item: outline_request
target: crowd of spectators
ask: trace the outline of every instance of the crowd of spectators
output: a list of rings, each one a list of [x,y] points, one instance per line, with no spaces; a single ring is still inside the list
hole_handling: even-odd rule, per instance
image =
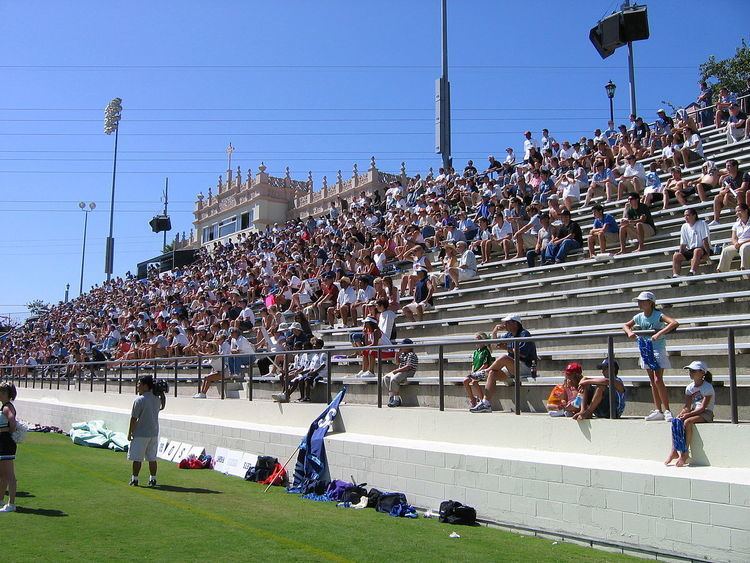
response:
[[[203,396],[222,369],[234,376],[262,350],[280,355],[257,360],[262,373],[284,375],[284,400],[297,387],[308,401],[310,388],[324,371],[319,354],[313,364],[284,369],[282,351],[324,346],[322,340],[313,338],[312,326],[362,326],[359,344],[395,344],[395,316],[400,312],[406,321],[420,320],[434,308],[434,296],[441,291],[455,291],[478,274],[478,264],[524,257],[529,265],[563,262],[586,246],[590,258],[616,247],[618,252],[641,251],[657,231],[650,209],[655,199],[666,209],[672,197],[680,204],[713,198],[714,225],[724,207],[737,206],[731,243],[723,251],[719,270],[726,271],[735,256],[740,256],[743,269],[750,266],[750,233],[747,210],[750,174],[730,159],[723,170],[704,159],[703,143],[694,120],[682,109],[672,118],[660,109],[651,127],[643,117],[632,115],[629,124],[595,130],[590,137],[558,141],[548,129],[542,129],[540,143],[529,130],[524,133],[522,159],[509,147],[502,161],[490,155],[484,170],[470,160],[462,170],[440,169],[437,175],[392,182],[383,195],[362,193],[352,201],[337,200],[325,216],[276,224],[261,232],[246,232],[200,250],[192,265],[139,280],[130,275],[107,282],[29,322],[0,340],[0,362],[22,375],[42,364],[61,364],[60,372],[72,377],[82,372],[82,363],[167,358],[189,363],[185,356],[224,355],[227,359],[212,363],[211,378],[197,396]],[[678,276],[683,261],[689,261],[691,275],[711,252],[707,225],[688,209],[672,273]],[[730,93],[721,93],[714,124],[726,128],[728,142],[738,142],[748,135],[747,117]],[[504,378],[514,362],[506,355],[487,366],[488,384],[481,394],[473,381],[466,381],[473,408],[487,409],[495,380]],[[607,202],[627,196],[619,218],[591,200],[603,196]],[[582,207],[584,220],[589,215],[594,223],[586,235],[571,213]],[[410,357],[389,380],[401,382],[416,364]],[[702,163],[702,175],[692,183],[683,180],[684,169]],[[375,357],[364,351],[360,375],[373,375]],[[671,177],[663,186],[658,174],[669,171]],[[647,171],[642,162],[646,157],[655,157]],[[511,332],[524,330],[510,318]],[[401,404],[396,390],[391,389],[392,402]],[[522,365],[525,374],[535,357]],[[437,248],[438,260],[428,256]]]

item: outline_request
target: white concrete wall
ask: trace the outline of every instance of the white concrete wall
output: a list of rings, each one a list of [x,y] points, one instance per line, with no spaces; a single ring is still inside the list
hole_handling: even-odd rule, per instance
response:
[[[379,489],[404,491],[412,504],[436,509],[442,500],[453,499],[475,506],[480,517],[506,523],[622,544],[717,561],[750,561],[750,469],[710,467],[666,468],[660,462],[567,452],[564,447],[549,450],[424,440],[386,434],[428,434],[441,428],[399,427],[397,431],[382,422],[373,425],[374,418],[395,416],[386,411],[355,409],[344,405],[341,413],[346,431],[326,438],[332,476],[347,479],[350,475]],[[162,436],[214,449],[221,446],[285,459],[293,452],[313,417],[321,411],[321,405],[276,405],[235,401],[192,401],[192,414],[174,413],[184,409],[180,401],[171,400],[161,418]],[[27,420],[67,427],[73,421],[102,418],[114,429],[125,430],[132,396],[75,394],[86,401],[63,403],[22,391],[25,397],[17,401],[19,415]],[[526,435],[539,430],[532,417],[481,417],[459,413],[480,440],[510,425],[507,435],[528,424]],[[375,428],[385,435],[351,431],[361,419],[368,419],[367,432]],[[435,419],[453,413],[437,413]],[[478,426],[473,420],[488,421]],[[612,424],[632,424],[623,420]],[[714,425],[729,430],[730,425]],[[599,439],[594,432],[592,442]]]

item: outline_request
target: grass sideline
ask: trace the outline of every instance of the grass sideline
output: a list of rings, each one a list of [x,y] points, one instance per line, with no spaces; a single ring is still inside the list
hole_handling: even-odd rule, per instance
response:
[[[371,510],[338,509],[334,504],[305,501],[276,487],[264,495],[262,486],[207,470],[179,470],[174,464],[159,462],[159,489],[127,486],[130,470],[124,454],[76,446],[66,436],[29,433],[27,440],[19,446],[17,469],[19,484],[18,513],[0,515],[14,522],[5,528],[13,531],[9,551],[25,559],[98,561],[111,560],[277,559],[286,561],[491,560],[575,561],[580,562],[637,560],[564,542],[559,543],[485,527],[448,526],[433,519],[397,519]],[[462,536],[459,540],[447,537],[454,529]],[[145,466],[141,476],[142,483],[148,479]]]

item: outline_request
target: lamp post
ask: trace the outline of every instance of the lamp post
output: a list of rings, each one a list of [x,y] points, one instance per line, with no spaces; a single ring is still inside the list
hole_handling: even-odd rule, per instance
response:
[[[69,299],[69,294],[70,284],[68,283],[66,283],[65,289],[65,293],[64,302],[67,303],[68,303]]]
[[[107,275],[107,282],[109,282],[113,271],[114,249],[113,225],[115,186],[119,124],[121,118],[122,108],[122,102],[121,98],[114,98],[107,106],[105,110],[104,132],[108,135],[115,133],[114,149],[113,168],[110,206],[109,235],[106,240],[105,259],[105,272]]]
[[[87,228],[88,214],[96,208],[96,204],[90,201],[87,205],[85,202],[80,202],[79,207],[85,214],[84,222],[83,239],[82,247],[81,268],[80,276],[79,295],[81,297],[83,289],[84,272],[85,256],[86,246]],[[67,299],[67,289],[66,291],[66,301]]]
[[[615,94],[616,86],[610,79],[606,85],[605,84],[605,89],[607,96],[609,100],[610,112],[610,119],[614,124],[613,105],[613,99]]]

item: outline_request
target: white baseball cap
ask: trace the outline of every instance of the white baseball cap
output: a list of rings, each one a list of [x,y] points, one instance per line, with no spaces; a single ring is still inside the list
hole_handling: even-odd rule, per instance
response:
[[[643,291],[635,298],[632,300],[637,301],[651,301],[655,303],[656,299],[654,293],[649,291]]]
[[[502,318],[502,322],[506,322],[513,321],[519,323],[521,322],[521,317],[517,314],[509,314]]]
[[[693,361],[682,369],[698,371],[707,372],[709,368],[705,362],[699,361]]]

